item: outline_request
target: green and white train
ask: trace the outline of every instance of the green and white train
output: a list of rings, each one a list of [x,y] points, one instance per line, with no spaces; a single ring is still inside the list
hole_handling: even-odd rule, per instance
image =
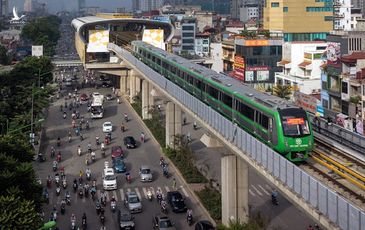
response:
[[[257,91],[243,83],[224,74],[218,73],[210,69],[194,63],[188,60],[160,49],[141,41],[132,41],[132,52],[135,57],[163,76],[176,84],[229,119],[233,121],[245,130],[258,139],[293,162],[298,162],[305,161],[308,157],[309,152],[313,149],[314,141],[311,127],[307,113],[301,108],[295,106],[287,101],[269,94]]]

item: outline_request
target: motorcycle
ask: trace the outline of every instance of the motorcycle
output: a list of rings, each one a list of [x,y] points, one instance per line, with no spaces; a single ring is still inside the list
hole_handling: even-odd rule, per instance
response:
[[[39,162],[43,162],[47,160],[46,159],[41,152],[40,154],[39,152],[38,156],[38,160]]]
[[[89,130],[89,123],[87,121],[86,126],[86,130]]]
[[[104,158],[106,156],[106,152],[104,148],[102,151],[102,157]]]
[[[71,205],[71,201],[70,194],[66,194],[66,203],[67,205]]]
[[[51,188],[52,184],[52,180],[49,176],[47,179],[47,187],[50,188]]]
[[[61,191],[61,189],[62,188],[58,187],[56,189],[56,195],[59,196]]]
[[[81,134],[80,132],[80,141],[83,141],[84,139],[82,132]]]
[[[81,148],[78,148],[77,152],[80,157],[82,152],[81,149]]]
[[[96,145],[100,145],[100,138],[98,137],[96,137]]]
[[[99,203],[97,201],[96,206],[96,210],[98,216],[101,212],[101,207]]]
[[[105,222],[105,218],[104,214],[101,214],[100,217],[100,221],[103,226]]]
[[[91,172],[86,172],[86,178],[89,182],[91,179]]]
[[[113,213],[115,212],[116,208],[116,201],[112,201],[111,204],[111,209]]]
[[[60,147],[61,145],[61,141],[59,137],[57,140],[57,146]]]
[[[61,162],[61,155],[60,151],[57,155],[56,160],[57,162]]]
[[[130,185],[131,181],[131,175],[128,173],[126,173],[126,180]]]
[[[167,214],[168,213],[167,206],[165,202],[161,202],[161,212],[165,214]]]
[[[53,171],[56,172],[57,170],[57,162],[53,162]]]
[[[71,220],[71,230],[76,230],[76,220]]]
[[[84,193],[82,188],[80,188],[78,194],[80,198],[83,198]]]
[[[62,215],[65,214],[65,205],[63,202],[61,205],[61,213]]]
[[[66,119],[67,115],[66,113],[63,113],[63,119]]]
[[[94,163],[96,159],[96,155],[95,152],[91,152],[91,159]]]
[[[55,178],[55,182],[57,186],[59,186],[60,180],[59,174],[57,173],[56,172]]]
[[[169,178],[169,174],[168,170],[163,170],[163,175],[167,178]]]
[[[272,204],[274,205],[278,205],[279,203],[277,197],[272,195]]]
[[[84,190],[84,194],[85,198],[88,198],[89,196],[89,189],[85,187]]]
[[[192,214],[189,213],[187,216],[187,222],[190,227],[193,223],[193,218]]]
[[[147,197],[149,201],[152,201],[153,197],[152,193],[150,189],[148,189],[147,193]]]
[[[76,181],[74,181],[73,186],[74,192],[76,192],[78,187],[78,185]]]
[[[87,226],[87,223],[86,218],[83,218],[82,221],[82,229],[86,230]]]
[[[157,201],[159,204],[160,204],[163,199],[162,194],[161,195],[160,193],[156,195]]]
[[[95,200],[95,198],[96,191],[95,187],[93,187],[90,189],[91,197],[92,195],[92,200]]]
[[[65,177],[62,181],[63,189],[66,189],[67,185],[67,181]]]

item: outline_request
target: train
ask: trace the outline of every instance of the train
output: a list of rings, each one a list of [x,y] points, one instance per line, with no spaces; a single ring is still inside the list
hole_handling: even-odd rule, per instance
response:
[[[314,146],[314,141],[312,129],[307,112],[301,108],[294,105],[288,101],[264,92],[257,91],[248,85],[238,80],[200,65],[191,62],[191,61],[153,46],[142,41],[132,41],[132,53],[135,57],[154,70],[215,110],[239,126],[259,140],[282,155],[287,159],[292,162],[298,163],[306,161]]]

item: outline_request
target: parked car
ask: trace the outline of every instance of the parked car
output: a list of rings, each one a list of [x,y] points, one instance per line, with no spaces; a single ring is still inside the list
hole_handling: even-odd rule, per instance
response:
[[[119,229],[122,230],[131,230],[135,229],[134,215],[133,217],[131,214],[126,212],[122,212],[120,209],[118,212],[118,217]]]
[[[204,220],[197,222],[195,225],[195,230],[215,230],[215,228],[213,224],[209,221],[205,220]]]
[[[152,182],[152,173],[149,166],[143,165],[142,165],[139,170],[139,173],[141,182]]]
[[[126,166],[123,160],[123,158],[119,157],[115,157],[117,158],[113,158],[113,167],[116,173],[121,173],[126,172]]]
[[[121,146],[112,146],[111,151],[111,155],[112,159],[114,158],[121,157],[123,158],[124,156],[123,151]]]
[[[136,192],[126,192],[125,195],[124,203],[127,208],[128,208],[131,213],[137,213],[142,212],[142,204]]]
[[[187,210],[186,203],[185,205],[184,199],[180,192],[178,191],[171,191],[167,193],[167,200],[171,207],[173,212],[177,213],[186,212]]]
[[[103,132],[106,133],[112,132],[113,127],[111,122],[104,122],[103,125]]]
[[[172,223],[170,219],[166,216],[158,214],[154,216],[152,221],[153,223],[153,229],[162,230],[176,230],[175,226],[174,228],[174,223]]]
[[[112,87],[111,86],[107,81],[103,81],[101,84],[101,87],[106,88]]]
[[[136,148],[136,142],[134,138],[135,137],[130,136],[126,136],[123,140],[124,140],[124,145],[128,148]]]

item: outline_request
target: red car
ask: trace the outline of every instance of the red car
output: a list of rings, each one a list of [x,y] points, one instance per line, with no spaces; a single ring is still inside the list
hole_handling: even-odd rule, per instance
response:
[[[87,101],[88,99],[88,95],[86,94],[81,94],[80,96],[80,100],[83,101]]]
[[[112,146],[111,151],[111,155],[112,159],[118,157],[122,157],[123,159],[123,151],[121,146]]]

